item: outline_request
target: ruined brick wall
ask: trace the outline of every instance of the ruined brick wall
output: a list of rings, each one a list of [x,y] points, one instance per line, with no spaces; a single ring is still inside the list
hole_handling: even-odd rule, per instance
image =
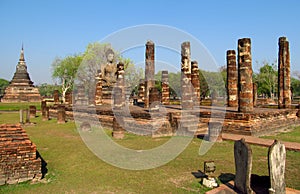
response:
[[[32,142],[31,142],[24,129],[22,129],[21,125],[12,125],[2,124],[0,127],[0,185],[7,184],[13,184],[30,180],[35,179],[39,179],[42,177],[42,173],[41,169],[42,163],[40,158],[37,158],[36,149],[36,145]]]
[[[246,135],[259,136],[269,134],[283,130],[290,127],[299,126],[300,120],[297,116],[297,109],[291,110],[279,110],[274,109],[267,111],[261,108],[261,111],[257,111],[254,113],[237,113],[227,112],[224,120],[223,127],[222,131],[228,133],[241,134]]]

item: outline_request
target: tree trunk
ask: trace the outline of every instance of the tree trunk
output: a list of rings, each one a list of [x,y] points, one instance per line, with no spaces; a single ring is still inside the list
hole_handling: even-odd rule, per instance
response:
[[[64,104],[65,102],[65,95],[68,89],[69,88],[66,88],[62,89],[62,98]]]

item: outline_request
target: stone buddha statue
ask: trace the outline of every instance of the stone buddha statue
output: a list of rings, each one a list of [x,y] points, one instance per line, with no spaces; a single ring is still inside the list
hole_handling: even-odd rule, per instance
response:
[[[115,82],[116,84],[116,75],[117,67],[115,63],[114,62],[114,53],[112,49],[108,49],[106,53],[106,57],[107,63],[101,66],[102,78],[102,85],[108,87],[112,86]]]

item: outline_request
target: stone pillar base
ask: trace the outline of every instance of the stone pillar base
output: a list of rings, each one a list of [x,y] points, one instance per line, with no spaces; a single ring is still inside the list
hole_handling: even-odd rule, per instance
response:
[[[123,139],[125,135],[125,132],[123,131],[113,131],[112,133],[112,137],[116,139]]]

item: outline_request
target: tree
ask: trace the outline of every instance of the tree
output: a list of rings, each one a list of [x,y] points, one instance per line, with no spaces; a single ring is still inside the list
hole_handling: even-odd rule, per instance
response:
[[[171,95],[174,99],[174,97],[181,96],[181,72],[173,73],[175,72],[169,72],[169,81],[170,97]]]
[[[205,71],[203,70],[199,70],[199,74],[200,86],[200,97],[201,99],[205,99],[205,98],[209,93],[209,88],[206,80],[203,74],[205,74]]]
[[[101,66],[107,63],[107,56],[106,56],[108,51],[111,50],[114,52],[114,63],[118,63],[120,58],[119,54],[115,51],[112,48],[110,44],[102,44],[98,42],[94,42],[96,43],[89,43],[84,53],[83,54],[83,58],[82,63],[76,77],[76,80],[80,82],[82,84],[88,87],[91,89],[95,87],[95,77],[97,74],[98,70],[101,70]]]
[[[128,88],[135,94],[139,93],[138,92],[138,86],[141,78],[142,79],[144,76],[144,70],[140,67],[136,67],[133,62],[128,58],[124,58],[120,57],[120,63],[121,61],[124,65],[125,73],[125,83]]]
[[[258,89],[258,94],[262,94],[266,95],[271,98],[274,99],[274,96],[277,91],[278,81],[278,77],[277,66],[275,65],[276,61],[274,63],[270,64],[269,62],[265,61],[262,62],[263,66],[260,67],[259,72],[258,74],[254,76],[254,82],[257,83]]]
[[[130,59],[123,58],[119,53],[112,48],[110,44],[102,44],[98,42],[88,44],[88,45],[84,53],[80,55],[74,55],[68,56],[64,58],[56,58],[52,64],[53,70],[52,77],[59,80],[61,87],[63,98],[65,101],[65,93],[69,90],[74,90],[73,85],[77,84],[84,87],[86,93],[88,90],[89,98],[94,98],[96,82],[95,77],[98,73],[98,70],[101,70],[101,67],[107,63],[107,53],[113,51],[113,62],[116,64],[120,62],[124,62],[126,85],[132,89],[138,84],[143,75],[143,70],[140,68],[136,68],[133,63]]]
[[[6,88],[9,84],[9,81],[8,81],[4,79],[1,79],[0,77],[0,96],[1,98],[4,94]]]
[[[300,96],[300,80],[293,77],[291,77],[291,83],[292,95],[295,96]]]
[[[41,95],[42,96],[46,97],[51,96],[52,96],[54,90],[60,90],[60,86],[58,85],[53,85],[45,83],[44,83],[40,85],[39,84],[38,88]]]
[[[73,56],[68,56],[65,58],[56,58],[52,64],[53,69],[52,76],[54,79],[58,79],[61,85],[62,96],[63,98],[63,102],[65,102],[65,95],[68,90],[72,90],[74,82],[75,77],[78,69],[82,61],[82,55],[71,55]]]
[[[208,95],[208,94],[212,94],[215,90],[217,96],[226,96],[226,89],[224,79],[227,78],[223,76],[222,72],[213,72],[201,70],[200,71],[199,77],[200,81],[200,87],[201,97],[202,99]]]

